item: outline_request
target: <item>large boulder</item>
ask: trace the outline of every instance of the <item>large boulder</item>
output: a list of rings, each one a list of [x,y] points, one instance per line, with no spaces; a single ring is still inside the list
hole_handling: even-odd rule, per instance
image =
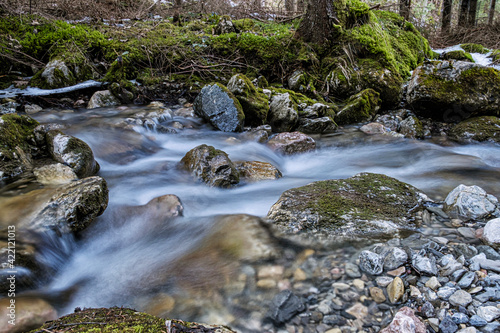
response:
[[[239,132],[243,129],[245,117],[241,104],[231,92],[227,88],[220,84],[219,83],[204,86],[194,101],[194,110],[197,115],[204,119],[217,129],[226,132]]]
[[[446,122],[457,122],[475,116],[491,115],[496,116],[500,115],[500,96],[498,92],[500,88],[500,71],[496,69],[462,61],[428,61],[414,71],[408,86],[406,96],[409,107],[419,116],[427,117]]]
[[[345,105],[335,116],[335,122],[340,125],[356,123],[370,121],[376,114],[380,108],[381,101],[379,97],[379,93],[372,89],[366,89],[348,99]]]
[[[196,178],[204,182],[210,186],[226,188],[239,183],[239,175],[235,166],[226,153],[211,146],[203,144],[192,149],[182,158],[179,164],[180,168],[189,172]]]
[[[251,126],[259,126],[265,124],[269,110],[268,98],[265,94],[258,90],[246,76],[242,74],[237,74],[232,77],[228,83],[227,88],[231,91],[241,104],[245,117],[245,124]]]
[[[65,87],[70,86],[76,84],[76,80],[75,76],[64,60],[59,59],[52,60],[30,80],[30,85],[38,87],[45,89],[52,89]]]
[[[464,143],[477,141],[481,142],[483,141],[500,142],[500,118],[492,116],[484,116],[480,117],[476,117],[465,120],[456,125],[448,131],[448,136],[453,140]]]
[[[102,91],[98,91],[93,94],[89,101],[88,106],[87,104],[87,109],[92,109],[104,107],[117,106],[121,104],[118,98],[114,96],[110,90],[106,90]]]
[[[447,196],[444,203],[444,211],[454,218],[460,218],[466,220],[473,220],[485,218],[491,215],[500,216],[500,212],[498,199],[492,195],[487,193],[485,190],[477,186],[468,186],[461,184],[451,191]]]
[[[276,135],[269,140],[267,144],[269,148],[276,152],[286,155],[290,155],[294,154],[307,152],[316,150],[316,142],[311,137],[300,132],[284,132]]]
[[[39,152],[35,139],[34,130],[38,125],[38,122],[27,116],[22,116],[15,114],[8,114],[0,116],[0,181],[10,180],[21,175],[23,173],[32,168],[32,154]]]
[[[295,126],[299,118],[297,110],[297,106],[291,97],[290,93],[278,93],[272,97],[269,107],[268,122],[271,126],[274,132],[287,132],[292,130]]]
[[[93,153],[90,147],[83,141],[72,136],[66,135],[57,130],[52,130],[47,132],[46,139],[49,153],[55,161],[65,164],[72,168],[75,173],[78,177],[82,178],[94,175],[99,171],[99,164],[95,161]]]
[[[386,235],[396,236],[401,230],[415,229],[417,226],[414,218],[425,197],[416,188],[385,175],[367,173],[363,173],[344,180],[331,180],[315,182],[305,186],[285,191],[269,211],[268,216],[273,221],[277,230],[284,235],[297,234],[304,237],[298,237],[300,241],[315,243],[322,240],[329,241]]]

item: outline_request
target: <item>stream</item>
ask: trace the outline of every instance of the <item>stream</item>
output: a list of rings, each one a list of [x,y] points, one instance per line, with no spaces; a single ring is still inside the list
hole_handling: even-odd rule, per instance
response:
[[[219,132],[193,118],[177,116],[163,118],[158,123],[169,127],[176,121],[185,127],[177,133],[158,133],[155,129],[126,125],[126,120],[135,114],[148,111],[148,107],[125,107],[75,111],[46,110],[32,116],[41,123],[54,122],[66,125],[64,132],[82,139],[90,145],[101,167],[99,175],[106,179],[110,190],[108,210],[94,222],[80,241],[66,238],[59,240],[68,253],[64,254],[46,251],[44,257],[48,264],[57,266],[57,273],[42,289],[46,294],[57,295],[71,289],[72,297],[60,304],[61,314],[72,312],[75,307],[95,307],[126,306],[145,311],[155,312],[151,304],[158,304],[158,294],[183,294],[168,278],[173,262],[191,251],[209,234],[214,222],[214,216],[222,214],[248,214],[264,217],[283,191],[319,180],[346,178],[361,172],[381,173],[408,183],[420,189],[434,200],[443,200],[450,191],[459,184],[477,185],[500,198],[500,145],[480,144],[458,145],[440,137],[421,141],[382,136],[369,136],[359,131],[357,126],[347,127],[331,135],[316,135],[317,148],[315,152],[292,156],[278,155],[264,145],[246,139],[244,134]],[[175,167],[188,150],[201,144],[208,144],[226,152],[232,160],[264,161],[275,165],[283,174],[282,179],[237,185],[230,189],[212,188],[194,181]],[[135,216],[120,215],[120,207],[127,205],[143,205],[152,199],[167,194],[176,194],[184,205],[184,217],[162,225],[155,224],[147,215]],[[167,314],[185,320],[231,321],[219,313],[230,313],[232,305],[224,303],[225,310],[217,306],[208,316],[192,309],[200,306],[186,301]],[[207,267],[196,267],[199,261],[182,263],[192,270],[192,280],[217,279],[217,275],[212,276]],[[237,331],[253,331],[247,327]],[[166,314],[156,308],[156,314]]]

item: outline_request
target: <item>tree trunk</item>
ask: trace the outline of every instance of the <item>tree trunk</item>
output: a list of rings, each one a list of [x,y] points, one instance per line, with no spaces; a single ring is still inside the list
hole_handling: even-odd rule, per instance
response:
[[[295,1],[293,0],[285,0],[285,10],[287,14],[295,12],[295,8],[294,10],[295,5]]]
[[[461,0],[460,8],[459,13],[458,22],[458,26],[461,27],[467,26],[468,18],[469,4],[470,0]]]
[[[444,0],[443,2],[442,15],[442,22],[441,31],[444,33],[448,33],[450,29],[452,12],[452,0]]]
[[[304,0],[298,0],[297,3],[297,11],[300,13],[304,13],[306,9],[306,2],[308,1]]]
[[[477,5],[478,1],[476,0],[470,0],[469,3],[469,8],[467,21],[467,25],[471,27],[475,26],[476,22],[477,10]]]
[[[491,5],[489,10],[488,19],[488,24],[491,25],[493,24],[495,11],[496,4],[496,0],[491,0]]]
[[[333,37],[334,31],[334,24],[338,23],[334,10],[333,5],[334,0],[309,0],[307,6],[307,10],[305,15],[301,22],[296,34],[300,38],[304,41],[313,43],[322,44],[326,43],[329,39]]]
[[[400,6],[399,12],[402,17],[406,20],[409,20],[410,14],[411,4],[411,0],[399,0],[399,8]]]
[[[181,9],[182,5],[182,0],[174,0],[173,15],[173,23],[176,24],[181,25],[180,16]]]

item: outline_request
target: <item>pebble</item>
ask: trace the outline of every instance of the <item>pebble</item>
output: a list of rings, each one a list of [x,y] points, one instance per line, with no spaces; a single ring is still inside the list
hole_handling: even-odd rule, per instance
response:
[[[449,301],[452,305],[465,307],[471,303],[472,301],[472,297],[470,294],[463,290],[457,290],[457,291],[453,293],[454,294],[450,296]]]
[[[370,295],[376,303],[382,303],[386,301],[386,298],[384,294],[383,290],[377,287],[372,287],[368,290],[370,291]]]
[[[469,272],[471,271],[467,272],[466,272],[462,278],[458,281],[458,286],[462,288],[466,288],[470,287],[476,276],[474,272]]]
[[[439,329],[439,319],[435,318],[429,318],[428,321],[430,325],[436,333]]]
[[[476,235],[474,229],[467,227],[459,227],[457,230],[459,234],[466,238],[473,239],[477,236]]]
[[[393,279],[392,277],[382,276],[381,277],[377,277],[375,281],[379,287],[385,288],[386,287],[393,281]]]
[[[372,251],[365,250],[360,253],[359,258],[359,266],[361,270],[371,275],[380,275],[383,271],[383,260],[382,256]]]
[[[410,285],[410,296],[414,298],[419,298],[421,296],[421,292],[420,291],[417,287]]]
[[[385,256],[383,265],[384,269],[389,271],[397,268],[404,265],[407,261],[408,260],[408,256],[406,252],[402,249],[397,247],[392,247]]]
[[[404,283],[401,278],[397,277],[387,286],[387,292],[389,301],[394,304],[395,303],[399,301],[402,297],[404,293],[405,289],[404,288]]]
[[[434,307],[431,303],[427,301],[422,306],[420,312],[424,318],[431,318],[436,316],[436,312]]]
[[[477,309],[477,315],[484,319],[488,322],[490,322],[500,317],[500,309],[496,307],[492,306],[482,306]]]
[[[355,287],[358,292],[360,292],[364,290],[365,286],[365,282],[363,280],[359,279],[356,279],[352,281],[353,286]]]
[[[340,291],[345,291],[349,289],[351,287],[348,284],[340,282],[336,282],[332,284],[332,288],[336,289]]]
[[[477,331],[475,327],[467,327],[465,328],[461,329],[456,333],[476,333]]]
[[[442,333],[453,333],[457,332],[458,328],[458,325],[452,320],[450,316],[445,316],[443,320],[440,322],[439,327]]]
[[[367,317],[368,315],[368,308],[362,304],[360,303],[355,303],[354,305],[346,310],[346,314],[347,313],[358,319],[363,319]]]
[[[434,257],[429,258],[418,254],[417,254],[413,256],[412,261],[412,265],[414,269],[422,274],[425,274],[433,276],[437,275],[437,268]]]
[[[483,318],[477,315],[473,315],[470,319],[470,323],[472,326],[479,327],[485,326],[488,322]]]
[[[393,276],[399,276],[403,275],[406,271],[405,267],[400,267],[396,269],[391,271],[387,272],[388,275]]]
[[[453,287],[447,286],[446,286],[439,288],[439,290],[437,292],[437,296],[442,299],[444,300],[448,300],[456,291],[457,289]]]
[[[358,266],[352,263],[346,263],[345,266],[345,273],[351,278],[359,278],[361,277],[361,273]]]
[[[435,290],[440,287],[441,287],[441,285],[438,280],[437,277],[433,276],[425,283],[425,286],[433,290]]]
[[[451,319],[457,324],[465,324],[469,322],[469,318],[466,314],[459,312],[452,314]]]
[[[301,268],[297,268],[299,269],[296,269],[293,275],[294,280],[297,281],[305,281],[307,278],[307,276],[305,272]]]

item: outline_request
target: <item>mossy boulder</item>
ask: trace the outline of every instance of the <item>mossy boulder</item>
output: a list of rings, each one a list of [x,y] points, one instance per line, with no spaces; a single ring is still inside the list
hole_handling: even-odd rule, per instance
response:
[[[297,110],[298,108],[296,103],[293,99],[290,93],[287,92],[285,93],[273,95],[269,106],[269,112],[267,121],[271,125],[273,132],[286,132],[290,131],[295,127],[299,117]]]
[[[99,108],[103,107],[116,106],[121,104],[119,99],[109,90],[104,90],[102,91],[98,91],[93,94],[89,101],[88,106],[87,104],[87,109],[92,109]]]
[[[500,112],[500,75],[500,71],[496,69],[466,62],[458,61],[428,61],[415,70],[409,83],[406,97],[409,108],[413,110],[417,116],[427,117],[446,122],[457,122],[472,117],[486,115],[498,116]]]
[[[99,164],[95,161],[93,153],[90,147],[86,143],[79,139],[72,136],[66,135],[57,130],[52,130],[46,133],[46,140],[48,147],[48,151],[51,157],[56,161],[67,165],[72,168],[75,173],[79,178],[83,178],[94,175],[99,171]]]
[[[229,91],[233,93],[240,103],[245,115],[245,124],[247,125],[256,127],[265,124],[269,110],[269,99],[261,90],[256,88],[246,76],[242,74],[237,74],[232,77],[228,83],[227,87]]]
[[[335,122],[340,125],[350,124],[369,121],[374,117],[380,108],[381,101],[379,97],[379,93],[372,89],[366,89],[353,96],[347,101],[345,105],[335,116]]]
[[[406,138],[417,139],[423,139],[424,137],[424,129],[422,123],[416,116],[412,115],[411,115],[406,118],[400,122],[399,127],[399,132],[405,136]]]
[[[469,43],[464,43],[466,44],[461,44],[460,47],[465,51],[469,53],[476,53],[485,54],[489,52],[489,50],[483,46],[479,44]]]
[[[271,208],[267,217],[274,221],[275,228],[283,235],[301,235],[297,239],[311,244],[324,240],[328,242],[379,236],[388,236],[395,237],[403,230],[414,230],[417,226],[414,218],[416,213],[422,206],[422,197],[419,190],[410,185],[381,174],[363,173],[344,180],[332,180],[320,181],[304,186],[285,191]]]
[[[453,51],[449,51],[441,54],[439,58],[445,60],[457,60],[462,61],[475,62],[472,57],[470,53],[462,50],[455,50]]]
[[[491,52],[490,58],[491,58],[493,63],[496,64],[500,64],[500,49],[492,51],[492,54]]]
[[[211,146],[203,144],[194,148],[187,152],[185,156],[181,160],[179,164],[179,168],[188,172],[196,178],[210,186],[226,188],[230,187],[239,183],[239,174],[235,166],[226,153]]]
[[[34,87],[38,87],[44,89],[52,89],[65,87],[75,85],[77,81],[73,73],[63,60],[55,59],[51,61],[42,69],[30,80],[30,85]]]
[[[23,116],[15,114],[8,114],[0,116],[0,181],[9,181],[32,168],[32,154],[36,154],[39,150],[35,139],[34,130],[38,125],[37,121],[27,116]]]
[[[245,120],[245,115],[242,106],[238,100],[226,87],[216,82],[215,84],[205,85],[196,98],[193,105],[195,113],[204,119],[217,129],[226,132],[240,132],[243,128]]]
[[[492,116],[483,116],[481,117],[476,117],[465,120],[452,127],[448,133],[448,136],[453,140],[464,143],[489,141],[492,142],[500,142],[500,118]]]
[[[38,328],[29,332],[32,333],[50,330],[66,330],[71,326],[71,332],[78,333],[76,332],[86,333],[90,332],[113,333],[117,332],[128,333],[135,333],[139,332],[144,333],[173,332],[193,333],[198,332],[231,333],[236,332],[225,326],[201,324],[179,320],[167,320],[134,310],[134,309],[113,307],[114,308],[92,308],[84,309],[49,322]]]

